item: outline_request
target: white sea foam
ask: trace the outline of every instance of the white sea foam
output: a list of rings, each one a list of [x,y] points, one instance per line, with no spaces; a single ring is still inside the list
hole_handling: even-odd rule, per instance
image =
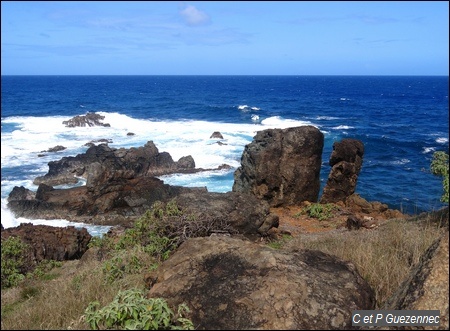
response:
[[[242,105],[238,105],[238,109],[244,112],[247,112],[251,110],[254,111],[258,111],[261,109],[258,107],[254,106]]]
[[[425,154],[432,152],[433,152],[437,149],[434,147],[423,147],[423,149],[422,153]]]
[[[339,117],[325,116],[318,116],[314,118],[317,120],[335,120],[340,119]]]
[[[445,144],[448,143],[449,139],[444,137],[440,137],[436,139],[436,142],[441,144]]]
[[[392,164],[397,165],[402,165],[412,162],[409,159],[403,158],[398,160],[392,161]]]
[[[295,120],[291,119],[285,119],[279,116],[274,116],[265,119],[261,121],[261,124],[265,127],[262,129],[273,128],[280,128],[282,129],[292,127],[310,125],[312,125],[318,127],[312,123],[308,121]]]
[[[100,236],[108,231],[112,226],[99,226],[78,222],[72,222],[62,219],[54,219],[50,220],[40,219],[35,219],[31,220],[21,217],[17,218],[7,209],[6,204],[6,199],[2,199],[1,220],[2,225],[5,229],[18,226],[23,223],[31,223],[34,225],[46,225],[56,227],[61,227],[74,226],[78,228],[85,227],[91,235],[96,236]]]
[[[334,127],[331,129],[342,130],[352,129],[355,127],[344,125],[340,125],[335,127]]]

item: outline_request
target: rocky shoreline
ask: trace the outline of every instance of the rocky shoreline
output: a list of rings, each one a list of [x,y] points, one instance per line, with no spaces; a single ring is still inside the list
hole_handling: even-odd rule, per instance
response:
[[[246,146],[241,159],[241,165],[235,172],[233,190],[227,193],[213,193],[204,188],[188,188],[168,185],[155,177],[163,174],[204,171],[209,169],[197,169],[191,155],[174,162],[168,153],[159,151],[152,141],[139,148],[114,149],[105,144],[93,145],[83,154],[49,163],[49,173],[34,180],[39,186],[36,192],[16,186],[8,197],[8,206],[16,217],[52,219],[61,218],[79,222],[128,228],[157,201],[165,203],[174,200],[183,212],[204,219],[212,219],[229,224],[234,235],[192,238],[185,242],[170,259],[149,278],[149,295],[168,298],[174,305],[188,300],[196,313],[192,316],[201,329],[351,329],[351,311],[374,309],[375,298],[373,291],[351,264],[319,251],[300,250],[291,254],[274,252],[257,244],[259,238],[270,236],[280,225],[280,213],[274,211],[312,204],[334,204],[341,208],[341,218],[348,230],[374,228],[377,221],[407,217],[379,202],[368,202],[355,193],[357,178],[363,164],[364,147],[361,141],[348,138],[334,144],[329,163],[331,168],[327,183],[320,198],[320,168],[322,163],[323,135],[315,126],[306,126],[284,129],[270,129],[258,132],[251,143]],[[43,259],[67,260],[80,258],[87,250],[91,238],[85,229],[68,228],[56,230],[51,227],[23,224],[16,228],[2,229],[2,240],[16,235],[37,248],[29,258],[36,263]],[[386,306],[392,309],[421,309],[426,306],[415,305],[430,291],[425,289],[436,265],[442,268],[443,259],[432,263],[437,255],[447,257],[447,277],[448,273],[448,222],[447,235],[434,244],[424,258],[423,267],[418,267],[411,279],[420,279],[421,293],[411,283]],[[66,189],[54,189],[55,185],[76,183],[78,177],[84,178],[87,185]],[[448,327],[448,297],[439,301],[444,324]],[[448,280],[441,285],[448,290]],[[327,320],[319,318],[326,313]]]

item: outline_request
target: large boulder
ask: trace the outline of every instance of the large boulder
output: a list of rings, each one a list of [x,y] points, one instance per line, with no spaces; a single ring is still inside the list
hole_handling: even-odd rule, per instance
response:
[[[25,273],[31,271],[43,260],[49,260],[60,261],[78,259],[87,251],[89,243],[92,237],[85,228],[75,228],[74,226],[62,227],[55,227],[44,225],[34,225],[30,223],[23,223],[18,226],[1,230],[1,237],[2,241],[12,236],[20,238],[28,247],[24,264],[21,271]]]
[[[373,291],[363,278],[358,274],[354,266],[335,257],[318,251],[302,250],[291,253],[276,250],[260,244],[231,237],[213,236],[200,238],[189,239],[180,246],[177,251],[154,272],[149,274],[146,279],[150,288],[148,296],[165,298],[172,305],[186,303],[191,310],[190,318],[198,330],[247,330],[251,329],[272,330],[352,329],[351,317],[352,311],[373,309],[375,300]]]
[[[252,193],[258,198],[268,201],[271,207],[294,205],[304,201],[317,202],[320,188],[320,173],[324,136],[320,130],[313,126],[301,126],[284,129],[270,129],[258,131],[252,142],[245,146],[241,159],[241,166],[235,171],[232,191],[237,192]]]
[[[335,142],[333,145],[333,149],[329,163],[332,168],[331,170],[320,201],[322,203],[335,203],[344,200],[355,192],[358,176],[362,166],[364,150],[364,145],[360,140],[350,139],[344,139],[340,142]]]
[[[397,291],[392,297],[388,299],[382,309],[387,310],[440,310],[440,325],[438,329],[445,330],[449,330],[449,232],[447,231],[442,236],[432,244],[422,257],[420,261],[413,269],[406,279]]]

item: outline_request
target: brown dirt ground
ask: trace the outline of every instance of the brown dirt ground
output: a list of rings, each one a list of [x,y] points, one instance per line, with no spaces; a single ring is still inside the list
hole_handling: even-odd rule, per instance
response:
[[[300,206],[291,206],[287,207],[271,208],[271,212],[279,216],[279,227],[271,230],[273,235],[289,234],[294,237],[304,233],[321,233],[343,228],[346,226],[347,215],[340,213],[335,213],[330,219],[324,220],[320,220],[310,217],[304,212],[304,208]]]
[[[316,218],[309,217],[305,211],[307,204],[302,204],[298,206],[272,207],[270,211],[279,216],[279,224],[278,228],[272,228],[269,232],[269,236],[277,238],[284,234],[288,234],[294,237],[304,234],[323,234],[332,231],[343,231],[347,230],[347,220],[350,214],[361,219],[368,217],[373,220],[367,224],[372,224],[369,228],[376,228],[386,222],[387,220],[385,216],[379,213],[363,214],[355,211],[350,208],[340,207],[336,206],[336,210],[332,212],[332,216],[325,220],[320,220]],[[402,216],[406,218],[408,216],[404,215]]]

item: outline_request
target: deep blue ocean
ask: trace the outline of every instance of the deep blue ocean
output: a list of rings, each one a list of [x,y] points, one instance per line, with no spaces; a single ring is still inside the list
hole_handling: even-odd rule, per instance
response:
[[[87,142],[104,138],[112,140],[111,147],[139,147],[152,139],[160,151],[169,152],[175,161],[183,156],[192,155],[197,167],[214,168],[224,163],[231,165],[233,170],[161,177],[167,184],[189,186],[206,186],[210,192],[231,192],[234,170],[239,166],[243,149],[259,130],[307,125],[317,126],[326,135],[322,161],[321,184],[325,185],[330,169],[328,162],[334,142],[346,138],[360,139],[364,144],[365,152],[356,192],[369,201],[379,201],[410,215],[441,208],[442,180],[429,172],[433,151],[449,151],[449,76],[1,76],[1,177],[2,223],[4,227],[16,226],[21,222],[29,221],[36,224],[67,225],[65,220],[32,220],[17,219],[7,210],[6,199],[13,187],[22,185],[34,191],[38,188],[31,183],[35,177],[47,174],[49,161],[58,160],[65,156],[74,156],[85,151]],[[66,128],[61,122],[88,112],[96,112],[105,116],[104,123],[109,123],[111,127]],[[41,152],[62,144],[66,150],[37,157]],[[215,131],[220,131],[224,138],[221,145],[209,137]],[[90,227],[90,232],[104,231]]]

